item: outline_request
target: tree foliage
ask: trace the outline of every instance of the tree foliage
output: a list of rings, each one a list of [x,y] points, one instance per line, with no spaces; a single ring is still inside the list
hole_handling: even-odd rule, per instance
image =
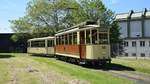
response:
[[[53,35],[59,30],[65,28],[67,28],[76,24],[89,20],[98,21],[96,20],[100,19],[104,21],[106,26],[111,26],[111,33],[112,31],[111,38],[112,42],[118,42],[119,38],[118,27],[117,25],[113,23],[113,19],[114,13],[110,10],[105,7],[101,0],[30,0],[27,5],[26,11],[26,15],[16,20],[11,20],[11,26],[14,32],[18,33],[15,38],[19,35],[18,39],[21,35],[18,34],[24,33],[28,33],[28,36],[33,37],[42,37],[46,36]]]

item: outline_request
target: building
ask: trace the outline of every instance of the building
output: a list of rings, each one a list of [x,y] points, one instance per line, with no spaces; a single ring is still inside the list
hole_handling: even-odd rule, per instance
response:
[[[0,33],[0,53],[4,53],[17,52],[26,52],[27,50],[26,51],[27,46],[26,48],[27,42],[25,42],[19,41],[15,42],[12,40],[11,39],[11,38],[14,33]]]
[[[116,21],[119,22],[121,36],[119,36],[123,39],[124,43],[123,42],[124,47],[124,51],[123,56],[135,56],[146,57],[150,57],[150,11],[148,11],[145,7],[145,11],[135,12],[132,10],[128,13],[117,14],[116,17]]]

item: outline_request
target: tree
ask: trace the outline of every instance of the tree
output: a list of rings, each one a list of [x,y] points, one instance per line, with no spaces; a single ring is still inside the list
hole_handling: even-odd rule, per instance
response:
[[[14,31],[15,32],[25,33],[27,32],[34,36],[39,37],[51,35],[54,35],[57,31],[61,29],[70,27],[74,25],[82,22],[87,20],[91,20],[96,21],[100,18],[102,18],[108,23],[110,23],[110,18],[113,14],[111,11],[107,10],[107,9],[104,5],[101,0],[62,0],[31,0],[27,5],[26,15],[24,17],[20,18],[17,20],[11,20],[12,28]],[[103,17],[106,16],[105,18]]]
[[[120,35],[119,29],[120,31],[118,23],[115,21],[114,21],[111,26],[110,31],[111,35],[110,33],[110,40],[111,44],[110,42],[111,46],[111,53],[112,57],[116,57],[116,56],[121,54],[123,51],[123,46],[119,44],[123,43],[122,42],[122,38],[121,40]]]
[[[117,27],[116,23],[113,23],[114,19],[114,13],[110,10],[105,7],[101,0],[30,0],[28,4],[27,5],[26,11],[26,15],[22,17],[17,20],[11,20],[12,28],[17,34],[14,38],[17,39],[19,39],[21,35],[18,34],[24,33],[26,33],[30,34],[26,37],[29,38],[28,36],[33,37],[43,37],[47,36],[54,35],[58,30],[70,27],[74,25],[88,20],[97,21],[100,19],[104,21],[106,28],[111,27],[109,26],[113,27],[111,29],[112,34],[111,35],[111,41],[115,43],[115,42],[119,42],[118,26]],[[19,35],[18,38],[17,35]]]

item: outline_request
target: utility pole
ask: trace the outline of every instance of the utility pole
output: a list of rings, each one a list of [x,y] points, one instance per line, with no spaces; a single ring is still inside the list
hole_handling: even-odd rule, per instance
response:
[[[138,45],[137,45],[140,35],[139,34],[135,35],[137,36],[136,48],[136,61],[138,58],[137,53],[138,55],[138,51],[137,48],[138,50]]]

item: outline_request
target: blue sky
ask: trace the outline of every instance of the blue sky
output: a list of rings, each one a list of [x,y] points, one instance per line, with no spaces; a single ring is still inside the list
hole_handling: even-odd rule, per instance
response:
[[[26,5],[29,0],[1,0],[0,3],[0,33],[7,33],[12,32],[11,27],[10,29],[10,25],[8,21],[8,20],[17,19],[25,14],[25,11]]]
[[[150,0],[103,0],[104,4],[110,9],[112,9],[114,12],[119,13],[124,13],[130,11],[130,10],[141,11],[145,8],[148,8],[146,9],[150,10]]]
[[[27,3],[30,0],[1,0],[0,5],[0,33],[8,33],[12,32],[11,27],[10,29],[10,25],[8,21],[9,20],[18,19],[20,17],[25,15],[25,11]],[[129,12],[127,11],[134,9],[132,10],[140,11],[144,9],[144,8],[148,8],[150,11],[150,0],[103,0],[103,1],[107,8],[108,7],[110,9],[111,9],[116,13],[120,13]]]

